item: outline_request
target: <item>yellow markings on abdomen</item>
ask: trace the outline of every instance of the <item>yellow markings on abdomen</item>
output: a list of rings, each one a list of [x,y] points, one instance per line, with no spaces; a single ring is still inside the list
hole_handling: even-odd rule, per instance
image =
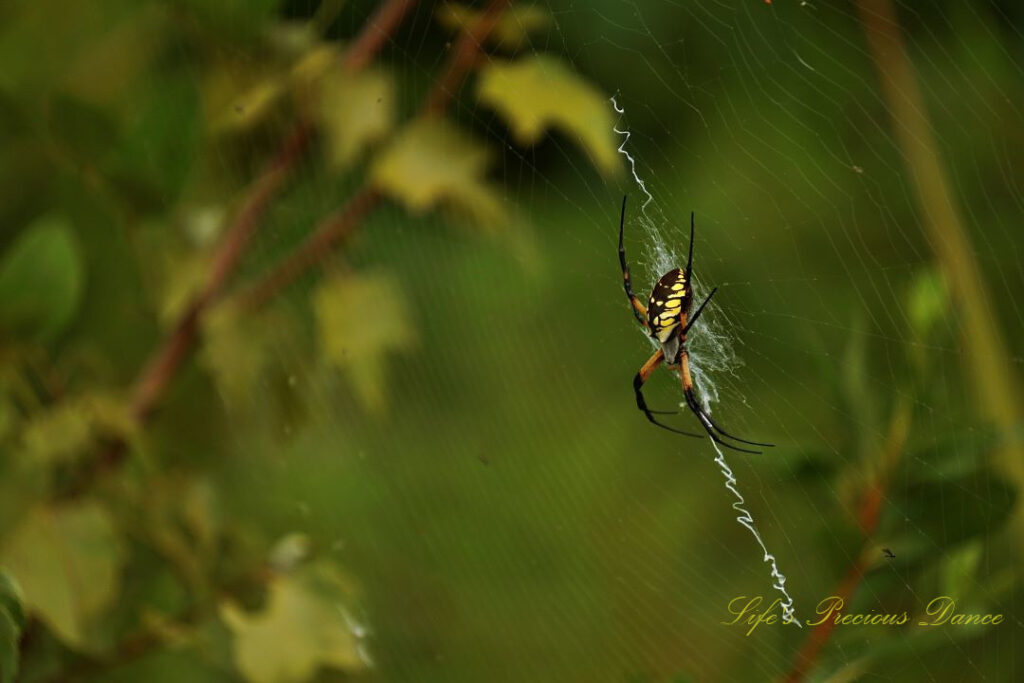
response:
[[[670,339],[675,330],[681,323],[683,312],[683,305],[688,298],[685,275],[679,268],[665,274],[656,284],[650,296],[648,313],[650,317],[651,334],[664,344]]]

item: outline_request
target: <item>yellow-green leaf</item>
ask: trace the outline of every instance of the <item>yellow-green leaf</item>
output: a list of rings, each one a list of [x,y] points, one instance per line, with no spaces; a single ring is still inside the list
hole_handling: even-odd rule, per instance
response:
[[[954,597],[959,602],[967,602],[971,595],[980,585],[976,575],[979,564],[983,554],[982,540],[976,538],[957,548],[947,553],[941,564],[941,576],[942,594]]]
[[[87,649],[93,620],[111,605],[117,594],[120,572],[124,558],[123,544],[106,512],[95,502],[85,501],[53,506],[40,506],[31,511],[5,541],[0,552],[0,560],[17,580],[23,592],[26,610],[43,620],[63,642],[78,649]]]
[[[422,212],[444,203],[467,214],[480,226],[490,226],[507,222],[503,203],[494,188],[485,181],[485,175],[491,161],[491,154],[489,149],[447,121],[434,117],[425,117],[417,120],[400,132],[375,160],[371,169],[371,178],[377,187],[396,198],[414,212]]]
[[[616,173],[620,167],[613,130],[614,123],[612,109],[606,97],[559,60],[545,55],[535,55],[515,61],[491,61],[482,69],[477,85],[477,98],[484,104],[496,110],[506,121],[521,144],[534,144],[549,128],[555,128],[575,141],[586,150],[595,166],[607,174]]]
[[[19,644],[25,620],[22,605],[22,595],[21,590],[16,581],[4,570],[0,568],[0,683],[13,683],[19,667],[19,657],[20,653]]]
[[[535,5],[517,5],[507,9],[502,13],[493,29],[487,36],[488,42],[501,49],[515,51],[526,45],[530,34],[546,27],[549,22],[549,13],[544,9]],[[453,31],[464,31],[475,25],[483,16],[483,12],[455,3],[444,3],[437,11],[438,20],[446,28]]]
[[[36,462],[49,464],[61,461],[70,461],[82,455],[98,438],[107,436],[122,437],[130,435],[134,428],[134,423],[124,402],[112,396],[101,394],[87,394],[67,398],[54,406],[34,415],[26,425],[22,433],[22,446],[27,456]]]
[[[180,513],[184,524],[195,538],[199,546],[206,550],[213,550],[222,526],[221,512],[216,490],[209,480],[203,479],[197,479],[187,483],[185,489],[180,496]]]
[[[21,434],[25,453],[35,461],[46,463],[70,460],[79,454],[89,442],[91,435],[91,426],[86,412],[75,401],[64,401],[52,408],[34,416]]]
[[[185,255],[174,252],[161,254],[162,262],[157,266],[164,271],[158,275],[162,281],[158,304],[158,317],[163,325],[169,327],[177,321],[204,286],[209,276],[210,266],[210,258],[207,252],[189,253]]]
[[[6,569],[0,569],[0,611],[6,611],[12,618],[18,628],[20,628],[24,625],[25,619],[22,603],[23,603],[23,596],[22,591],[16,580],[10,574]]]
[[[277,328],[266,316],[248,317],[239,315],[238,311],[230,307],[220,307],[205,318],[203,325],[203,345],[200,355],[200,361],[212,375],[220,392],[228,404],[233,404],[253,395],[262,379],[266,378],[266,371],[273,357],[273,335]]]
[[[336,46],[329,44],[319,44],[314,46],[302,55],[293,66],[289,75],[292,86],[297,90],[296,94],[301,97],[308,90],[316,85],[321,78],[333,68],[338,68],[338,51]]]
[[[395,95],[393,81],[386,72],[379,70],[366,70],[353,74],[337,68],[323,78],[319,108],[319,118],[326,135],[329,159],[334,166],[341,168],[349,167],[367,147],[380,140],[390,131],[393,125]]]
[[[361,643],[362,629],[349,615],[346,607],[352,599],[352,589],[342,575],[333,567],[321,564],[308,567],[296,572],[276,576],[269,585],[267,603],[261,612],[248,613],[231,601],[222,604],[221,617],[234,635],[234,659],[243,676],[254,683],[299,683],[307,680],[321,667],[329,667],[353,673],[365,668],[366,662]]]
[[[340,275],[324,282],[313,294],[313,305],[316,317],[321,351],[326,360],[346,373],[363,405],[374,413],[383,410],[386,401],[387,361],[389,355],[411,349],[415,343],[416,337],[404,296],[398,283],[389,273],[371,272],[358,275]]]
[[[912,331],[921,338],[926,339],[930,336],[936,323],[946,315],[949,308],[949,299],[948,288],[941,272],[934,268],[928,268],[919,273],[911,284],[908,297],[908,308]]]
[[[286,78],[265,68],[259,68],[253,73],[248,73],[232,64],[221,68],[212,68],[204,86],[204,96],[206,100],[206,108],[211,114],[207,125],[214,134],[233,133],[250,129],[263,121],[278,104],[286,90]],[[246,85],[240,86],[241,81]]]
[[[16,622],[13,616],[5,609],[0,606],[0,683],[13,683],[19,667],[19,643],[21,636],[21,628]]]
[[[158,6],[139,3],[136,7],[128,10],[123,18],[118,17],[108,24],[102,36],[90,42],[81,53],[74,58],[63,80],[67,90],[91,102],[112,102],[142,75],[151,64],[154,56],[159,55],[164,42],[170,34],[165,26],[170,14]]]

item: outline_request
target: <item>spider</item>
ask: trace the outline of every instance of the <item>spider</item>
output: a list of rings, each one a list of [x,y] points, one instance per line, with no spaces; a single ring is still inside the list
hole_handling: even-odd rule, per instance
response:
[[[687,334],[717,290],[713,289],[699,305],[692,317],[688,316],[694,299],[691,282],[694,230],[694,216],[692,212],[688,259],[685,270],[676,268],[663,275],[655,285],[646,308],[633,293],[623,240],[626,200],[624,195],[621,208],[618,250],[625,292],[629,300],[634,316],[660,347],[643,365],[634,377],[633,384],[637,406],[651,423],[673,432],[702,439],[700,434],[683,431],[662,423],[655,418],[654,414],[675,414],[675,411],[656,411],[648,409],[641,388],[656,369],[665,361],[669,369],[679,370],[683,390],[687,406],[696,416],[711,439],[721,446],[746,453],[761,453],[758,451],[739,447],[726,442],[721,437],[749,445],[770,447],[774,444],[751,441],[731,435],[718,425],[697,399],[689,366],[689,359],[686,343]]]

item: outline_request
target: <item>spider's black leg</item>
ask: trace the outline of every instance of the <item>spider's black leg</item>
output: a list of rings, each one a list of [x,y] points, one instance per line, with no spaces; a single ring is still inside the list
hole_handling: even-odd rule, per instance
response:
[[[735,451],[741,451],[744,453],[762,453],[759,451],[749,451],[745,449],[741,449],[719,440],[712,431],[713,430],[726,437],[741,443],[749,443],[752,445],[762,445],[770,448],[774,446],[774,443],[766,443],[762,441],[753,441],[733,435],[718,426],[718,423],[710,416],[712,415],[701,406],[692,387],[683,391],[686,396],[686,403],[695,414],[700,422],[712,436],[717,441],[723,445],[728,445]]]
[[[687,404],[692,412],[696,415],[707,433],[714,442],[724,447],[735,451],[753,454],[760,454],[761,451],[737,447],[724,441],[716,434],[716,430],[721,432],[713,422],[707,412],[700,406],[692,389],[684,391],[686,398]],[[742,442],[754,445],[771,445],[745,441],[731,436],[722,432],[726,436]]]
[[[624,195],[621,208],[618,247],[619,259],[623,277],[623,284],[625,292],[629,300],[632,311],[637,320],[646,328],[648,327],[646,316],[646,309],[632,291],[630,273],[626,258],[626,254],[623,241],[624,233],[624,225],[626,201],[627,197]]]
[[[711,290],[711,291],[699,306],[693,316],[688,321],[684,328],[680,333],[680,338],[685,339],[685,335],[697,320],[708,303],[717,291],[717,286]]]
[[[774,444],[762,442],[757,442],[737,437],[727,432],[718,425],[707,412],[703,412],[704,417],[711,426],[721,435],[742,443],[759,446],[768,447],[774,447]]]
[[[691,226],[687,264],[685,270],[685,279],[688,286],[692,288],[692,282],[691,278],[692,268],[692,262],[694,238],[694,212],[691,212]]]
[[[657,412],[661,414],[671,414],[658,411],[651,411],[647,406],[641,388],[653,372],[663,361],[663,352],[659,349],[641,368],[634,378],[633,384],[637,406],[651,423],[672,432],[701,439],[700,435],[676,429],[660,422],[653,416]]]

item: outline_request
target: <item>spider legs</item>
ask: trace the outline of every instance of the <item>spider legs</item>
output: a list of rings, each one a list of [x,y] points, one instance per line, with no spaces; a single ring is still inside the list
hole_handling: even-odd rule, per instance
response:
[[[638,409],[642,411],[651,423],[672,432],[688,436],[700,438],[700,435],[680,430],[659,422],[653,415],[658,414],[674,414],[675,411],[653,411],[648,408],[642,392],[643,385],[654,371],[664,360],[663,352],[659,349],[651,357],[634,377],[633,384]]]
[[[703,428],[714,442],[726,448],[747,453],[760,453],[760,451],[738,447],[724,441],[722,437],[753,446],[771,447],[772,444],[751,441],[733,436],[717,425],[711,416],[700,404],[696,397],[689,371],[688,357],[684,348],[679,356],[681,380],[687,405],[700,421]],[[656,368],[665,361],[664,351],[660,349],[652,355],[635,376],[633,383],[637,406],[651,423],[672,432],[702,439],[702,435],[680,430],[658,421],[653,415],[660,414],[674,414],[675,411],[653,411],[648,408],[642,392],[642,387]],[[623,278],[623,286],[635,317],[645,329],[651,330],[647,319],[647,309],[632,291],[631,280],[624,245],[624,230],[626,199],[624,195],[622,202],[620,217],[618,252]],[[678,339],[685,344],[686,334],[698,319],[718,288],[710,292],[678,333]],[[692,261],[694,242],[694,213],[691,214],[690,236],[684,283],[692,295]],[[688,298],[684,313],[690,309]]]
[[[687,404],[691,411],[697,416],[705,430],[713,441],[722,446],[736,451],[755,454],[761,453],[761,451],[743,448],[725,442],[719,435],[746,444],[771,448],[773,444],[746,440],[732,435],[721,428],[714,421],[709,413],[702,407],[697,399],[692,386],[683,389]]]
[[[632,291],[630,273],[626,258],[626,254],[623,239],[626,199],[624,194],[620,217],[620,225],[618,247],[619,259],[623,277],[623,286],[628,299],[629,299],[632,311],[638,322],[646,328],[648,327],[646,308],[635,295]]]

